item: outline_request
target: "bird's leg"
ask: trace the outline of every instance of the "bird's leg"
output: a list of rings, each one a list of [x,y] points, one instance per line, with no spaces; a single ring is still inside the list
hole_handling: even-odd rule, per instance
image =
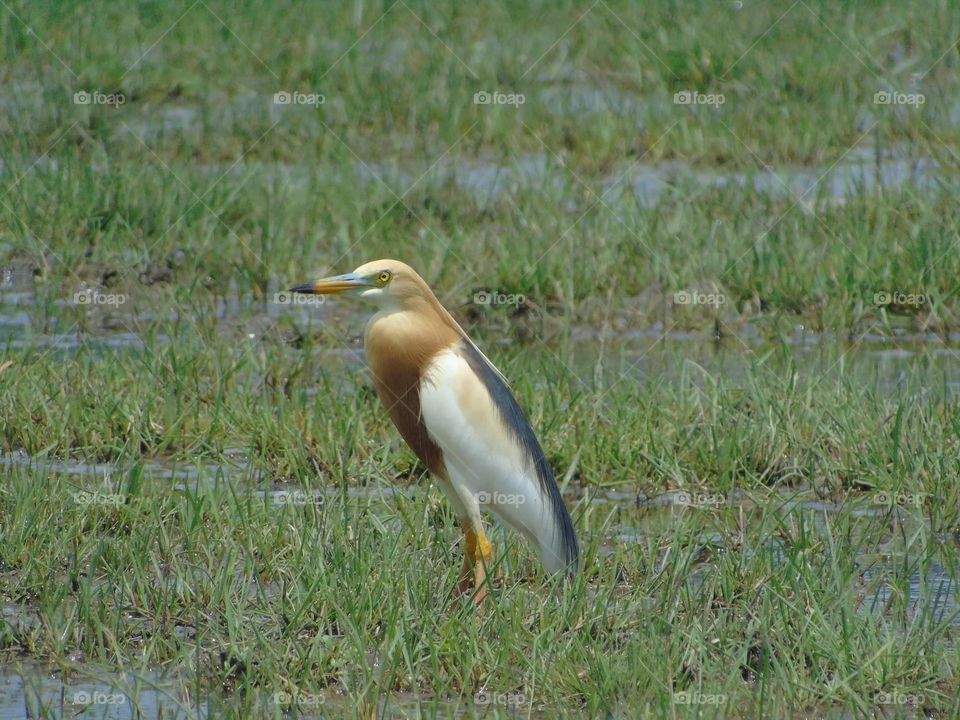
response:
[[[474,559],[474,585],[476,589],[473,602],[479,607],[487,595],[489,582],[486,571],[491,564],[493,555],[491,545],[481,526],[476,535]]]
[[[472,586],[474,590],[473,601],[475,605],[480,606],[488,592],[486,571],[492,560],[492,549],[483,529],[482,523],[467,519],[463,525],[465,541],[465,551],[464,564],[461,570],[460,583],[459,588],[465,592]]]
[[[476,547],[475,536],[470,529],[469,521],[465,519],[462,523],[465,541],[463,561],[459,575],[458,584],[456,589],[455,596],[458,597],[470,591],[474,580],[474,569],[475,559],[474,555]]]
[[[456,595],[458,596],[469,592],[472,587],[476,590],[472,601],[479,607],[488,593],[486,571],[492,561],[492,548],[481,523],[465,518],[462,522],[465,542],[464,559],[460,572]]]

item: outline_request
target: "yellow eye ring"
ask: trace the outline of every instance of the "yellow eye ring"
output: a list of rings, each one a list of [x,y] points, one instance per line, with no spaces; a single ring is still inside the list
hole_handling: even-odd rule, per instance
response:
[[[379,273],[377,280],[380,285],[384,285],[389,282],[392,277],[390,271],[383,271]]]

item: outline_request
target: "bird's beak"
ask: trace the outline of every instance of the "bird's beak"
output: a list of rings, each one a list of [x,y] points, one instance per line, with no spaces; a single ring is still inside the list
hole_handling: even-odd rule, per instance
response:
[[[361,290],[374,286],[368,278],[351,273],[321,279],[313,283],[302,284],[291,288],[289,292],[305,294],[328,295],[338,294],[352,290]]]

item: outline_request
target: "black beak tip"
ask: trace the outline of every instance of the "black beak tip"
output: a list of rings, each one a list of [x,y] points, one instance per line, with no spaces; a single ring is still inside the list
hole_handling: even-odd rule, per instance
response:
[[[293,293],[306,294],[315,294],[314,285],[312,284],[300,284],[289,289],[289,292]]]

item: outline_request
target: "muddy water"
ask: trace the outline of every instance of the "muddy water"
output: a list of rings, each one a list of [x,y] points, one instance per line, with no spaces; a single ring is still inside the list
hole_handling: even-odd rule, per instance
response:
[[[800,328],[782,337],[782,346],[776,346],[751,327],[738,328],[736,337],[715,338],[703,333],[666,332],[660,326],[642,330],[632,330],[617,338],[605,342],[601,353],[598,349],[598,339],[591,333],[582,334],[566,348],[560,349],[538,344],[535,351],[560,363],[586,388],[592,388],[598,379],[608,391],[620,383],[674,384],[683,378],[703,388],[718,384],[728,387],[745,387],[754,377],[786,384],[794,372],[801,379],[827,386],[841,376],[855,377],[862,386],[872,388],[882,396],[909,397],[923,403],[957,399],[960,395],[960,338],[938,338],[905,333],[891,337],[869,336],[842,339],[808,332]]]
[[[940,163],[929,157],[915,155],[905,148],[882,150],[867,147],[853,151],[836,166],[769,165],[748,171],[697,167],[681,161],[670,161],[654,164],[642,162],[632,163],[586,183],[591,189],[586,193],[595,200],[600,197],[610,207],[639,205],[650,210],[666,200],[679,200],[708,189],[738,189],[780,200],[794,200],[801,210],[813,208],[814,203],[841,204],[857,195],[877,190],[909,187],[926,193],[937,192],[943,180],[960,180],[946,173]],[[408,163],[368,164],[357,167],[357,174],[370,183],[385,182],[392,187],[408,187],[421,178],[422,173],[430,171],[420,182],[427,184],[433,180],[452,180],[458,188],[481,204],[520,191],[538,191],[569,198],[562,204],[568,212],[577,212],[579,207],[572,198],[585,187],[561,165],[557,158],[547,153],[531,153],[505,163],[488,160],[445,160],[413,170]]]
[[[667,332],[659,325],[646,328],[620,327],[605,341],[591,328],[574,328],[565,344],[533,344],[533,348],[549,361],[558,361],[586,387],[609,389],[620,383],[673,384],[683,377],[704,388],[720,381],[728,386],[742,386],[759,373],[785,380],[794,371],[815,381],[853,372],[878,393],[919,402],[956,401],[960,395],[960,338],[919,334],[902,327],[891,336],[871,335],[843,339],[814,334],[799,325],[782,338],[782,344],[770,344],[761,329],[747,325],[736,328],[737,336],[717,339],[704,332]],[[31,281],[19,273],[0,279],[0,337],[12,346],[34,347],[70,354],[82,345],[100,347],[106,352],[142,352],[143,342],[126,327],[155,322],[162,328],[170,313],[132,305],[117,309],[124,322],[108,326],[96,325],[83,332],[37,332],[33,313],[37,310]],[[242,485],[275,504],[322,503],[342,496],[340,487],[302,488],[265,484],[266,477],[247,463],[242,447],[221,463],[174,464],[160,460],[146,460],[143,476],[168,481],[172,492],[182,492],[200,482],[210,485],[226,482]],[[334,302],[309,307],[257,302],[236,296],[218,299],[213,312],[228,331],[257,344],[279,323],[289,321],[308,329],[325,324],[353,328],[358,335],[364,321],[355,308]],[[864,550],[864,570],[869,586],[868,606],[880,610],[906,592],[906,605],[921,608],[935,620],[955,623],[959,587],[944,566],[933,566],[923,575],[912,573],[906,589],[885,585],[883,580],[897,567],[896,551],[878,563],[869,562]],[[645,541],[683,502],[670,494],[639,500],[631,492],[591,496],[591,504],[619,509],[619,521],[607,536],[607,550]],[[94,464],[38,458],[15,453],[0,457],[0,477],[23,468],[68,476],[88,485],[91,477],[108,484],[125,470],[110,464]],[[347,490],[350,499],[388,508],[394,494],[418,495],[422,488],[392,488],[373,478]],[[330,349],[331,364],[351,373],[363,363],[359,346]],[[838,510],[815,497],[793,502],[791,511],[808,513],[817,521]],[[66,325],[65,313],[76,309],[62,302],[50,310],[53,328]],[[852,511],[865,519],[876,518],[881,511],[867,504]],[[154,341],[163,344],[165,335],[157,334]],[[725,498],[724,504],[744,500]]]
[[[612,207],[621,202],[650,208],[669,198],[681,199],[706,188],[737,188],[765,196],[796,199],[801,209],[817,201],[839,204],[858,194],[876,190],[909,187],[928,193],[942,191],[942,182],[960,179],[934,158],[907,145],[879,146],[868,139],[858,144],[836,164],[816,165],[783,164],[759,166],[751,171],[695,166],[681,161],[625,163],[604,176],[588,179],[593,191]],[[580,180],[574,178],[555,153],[544,150],[509,159],[461,159],[446,156],[446,148],[441,146],[424,158],[382,163],[370,158],[353,162],[352,177],[373,186],[384,182],[394,188],[408,188],[414,183],[453,182],[464,192],[480,203],[505,196],[519,188],[538,190],[583,190]],[[209,134],[265,121],[271,124],[292,116],[323,134],[328,106],[309,113],[294,105],[277,105],[271,95],[211,96],[203,103],[144,107],[131,103],[106,119],[115,124],[116,143],[153,144],[163,141],[202,142]],[[589,120],[599,114],[635,118],[639,130],[651,110],[662,118],[674,118],[689,109],[676,106],[669,97],[642,96],[617,88],[576,81],[566,84],[545,83],[531,103],[561,117]],[[268,164],[252,159],[246,162],[194,168],[197,172],[209,171],[211,177],[256,175],[265,180],[303,189],[312,185],[348,182],[351,178],[335,177],[328,168],[300,165]],[[41,157],[24,160],[24,171],[54,174],[59,169],[55,160]],[[0,176],[20,171],[0,164]]]
[[[899,542],[901,529],[924,527],[926,521],[912,513],[909,504],[899,505],[889,502],[885,493],[867,493],[837,502],[820,499],[812,491],[779,491],[763,495],[736,491],[727,495],[703,491],[670,491],[650,496],[617,490],[604,492],[590,491],[587,496],[592,507],[601,508],[604,516],[613,511],[613,520],[600,553],[606,555],[656,542],[658,537],[667,534],[680,515],[702,519],[703,530],[696,540],[705,549],[715,553],[738,552],[748,556],[763,554],[773,558],[778,564],[787,562],[787,553],[781,538],[771,537],[757,547],[731,547],[731,538],[737,538],[739,525],[748,526],[758,521],[757,514],[772,507],[785,522],[802,520],[817,533],[828,534],[841,515],[847,517],[856,543],[857,591],[861,598],[860,611],[888,616],[894,609],[902,609],[908,622],[919,622],[928,627],[949,625],[960,629],[960,579],[954,571],[934,559],[924,564],[916,553],[905,552]],[[688,581],[695,587],[702,583],[710,568],[710,560],[692,571]],[[955,553],[960,551],[960,537],[945,537],[940,540]]]
[[[0,667],[0,718],[80,717],[101,720],[133,720],[137,718],[212,718],[206,701],[196,702],[191,698],[186,684],[151,671],[140,673],[111,673],[89,665],[73,664],[65,668],[29,663],[17,663]]]
[[[897,526],[923,521],[902,508],[882,506],[870,495],[837,503],[821,499],[809,492],[779,492],[757,499],[758,495],[745,493],[706,497],[701,493],[674,491],[650,495],[622,490],[602,492],[572,486],[566,493],[571,504],[586,499],[597,511],[593,517],[611,517],[604,530],[585,528],[583,533],[603,532],[605,541],[600,553],[631,552],[667,533],[680,512],[703,518],[696,541],[711,555],[725,552],[760,553],[785,563],[787,554],[779,538],[772,537],[756,547],[731,547],[730,538],[736,535],[737,512],[748,521],[763,506],[774,506],[786,518],[803,518],[821,531],[844,514],[860,531],[852,535],[862,548],[856,553],[859,572],[850,581],[861,599],[858,611],[891,619],[898,628],[905,622],[928,631],[945,626],[960,628],[960,582],[951,570],[935,560],[919,568],[916,559],[899,550]],[[218,717],[234,700],[203,691],[198,697],[190,681],[156,672],[122,673],[76,661],[54,667],[31,663],[0,664],[0,718],[78,716],[108,720],[146,717],[195,718]],[[278,505],[326,502],[341,497],[340,488],[263,488],[238,449],[227,462],[184,466],[156,461],[147,464],[143,474],[169,484],[171,493],[193,491],[198,484],[233,483],[241,488],[255,486],[251,493]],[[108,463],[86,464],[13,454],[0,458],[0,477],[11,472],[55,473],[80,480],[121,476],[123,468]],[[381,717],[421,716],[424,704],[442,715],[456,716],[470,709],[462,705],[431,701],[412,695],[393,695],[381,699]],[[395,496],[425,497],[424,487],[393,488],[376,482],[365,487],[350,488],[349,499],[374,512],[389,512]],[[343,696],[305,694],[294,716],[313,719],[351,713]],[[38,623],[37,613],[26,607],[10,605],[2,607],[2,622],[15,627]],[[712,562],[708,558],[692,567],[685,581],[695,590],[708,581]],[[279,694],[263,690],[253,703],[262,716],[274,716]],[[942,540],[956,546],[957,538]]]
[[[211,489],[225,483],[249,488],[255,497],[264,498],[275,504],[296,504],[310,496],[318,505],[328,498],[339,497],[345,493],[340,487],[302,488],[288,484],[263,486],[269,479],[266,473],[251,466],[241,449],[227,450],[225,463],[203,462],[186,463],[167,460],[154,460],[139,463],[139,473],[145,479],[162,481],[177,492],[194,491],[198,485]],[[0,477],[19,470],[48,475],[54,474],[88,485],[91,480],[99,481],[106,488],[117,488],[118,479],[125,477],[130,468],[116,463],[88,463],[81,461],[32,456],[21,451],[0,455]],[[414,497],[418,488],[383,486],[373,478],[356,478],[357,485],[346,489],[346,497],[359,500],[376,499],[388,500],[399,495]]]
[[[202,720],[234,715],[245,712],[221,694],[203,691],[199,694],[188,679],[169,676],[158,672],[115,672],[91,664],[69,663],[55,666],[36,663],[17,663],[0,667],[0,720],[79,717],[90,720],[139,720],[143,718],[162,718],[166,720]],[[356,716],[356,708],[343,696],[330,692],[292,692],[288,689],[256,689],[244,696],[252,717],[296,717],[304,720]],[[409,693],[392,693],[379,699],[376,716],[381,718],[440,717],[459,717],[469,709],[464,705],[456,702],[429,699]],[[541,713],[534,711],[529,717],[542,717]],[[483,716],[482,705],[475,709]]]
[[[601,490],[569,486],[566,493],[569,504],[583,502],[613,518],[600,551],[604,555],[654,542],[671,527],[680,512],[702,520],[702,546],[725,552],[731,535],[736,535],[736,522],[752,522],[753,515],[774,507],[783,518],[802,518],[814,528],[825,532],[841,514],[851,519],[860,542],[858,555],[865,612],[885,612],[895,600],[912,617],[921,617],[935,625],[948,624],[960,627],[960,580],[944,565],[932,560],[924,571],[910,570],[907,584],[894,585],[892,580],[904,578],[903,568],[919,559],[907,556],[896,542],[898,528],[927,522],[905,507],[888,501],[882,492],[865,493],[836,502],[819,498],[810,490],[782,490],[765,494],[736,491],[726,495],[689,490],[674,490],[652,495],[630,490]],[[322,505],[344,499],[344,490],[340,486],[310,487],[263,485],[264,478],[247,463],[239,450],[230,452],[227,462],[186,465],[151,461],[143,466],[143,477],[166,482],[173,492],[194,492],[198,484],[211,488],[225,483],[248,488],[253,496],[275,505]],[[16,470],[61,475],[68,481],[88,488],[91,479],[98,479],[109,492],[118,491],[112,478],[123,477],[124,468],[110,463],[93,464],[31,457],[21,452],[0,456],[0,477]],[[376,513],[388,514],[399,496],[414,500],[425,497],[428,490],[420,486],[391,486],[373,479],[346,489],[346,499]],[[747,554],[770,553],[779,563],[787,560],[780,540],[772,537],[764,547],[734,549]],[[4,610],[4,621],[30,622],[30,613],[11,605]],[[957,537],[941,539],[960,550]],[[695,573],[689,580],[696,584],[702,576]]]
[[[592,387],[599,371],[605,384],[622,382],[674,382],[682,375],[703,383],[721,380],[728,384],[741,384],[757,372],[787,377],[793,363],[800,375],[821,376],[857,371],[885,395],[921,387],[925,400],[960,397],[960,331],[945,336],[917,332],[909,327],[893,327],[892,335],[866,334],[850,337],[812,333],[799,324],[772,342],[770,331],[749,323],[723,329],[722,337],[706,332],[672,330],[662,322],[639,328],[619,320],[600,333],[595,327],[575,326],[552,342],[537,342],[532,347],[548,361],[558,361],[587,387]],[[175,321],[200,321],[163,304],[156,292],[147,287],[121,305],[106,307],[78,307],[68,299],[40,308],[30,279],[20,272],[5,292],[0,286],[0,347],[71,354],[82,348],[96,352],[143,352],[148,334],[154,347],[171,341]],[[285,294],[261,300],[235,294],[211,299],[210,313],[202,321],[215,320],[218,330],[234,343],[256,345],[266,340],[290,342],[296,332],[314,333],[321,329],[334,329],[349,339],[322,351],[332,363],[357,368],[363,364],[362,349],[356,341],[368,317],[363,308],[344,302],[289,303]]]

